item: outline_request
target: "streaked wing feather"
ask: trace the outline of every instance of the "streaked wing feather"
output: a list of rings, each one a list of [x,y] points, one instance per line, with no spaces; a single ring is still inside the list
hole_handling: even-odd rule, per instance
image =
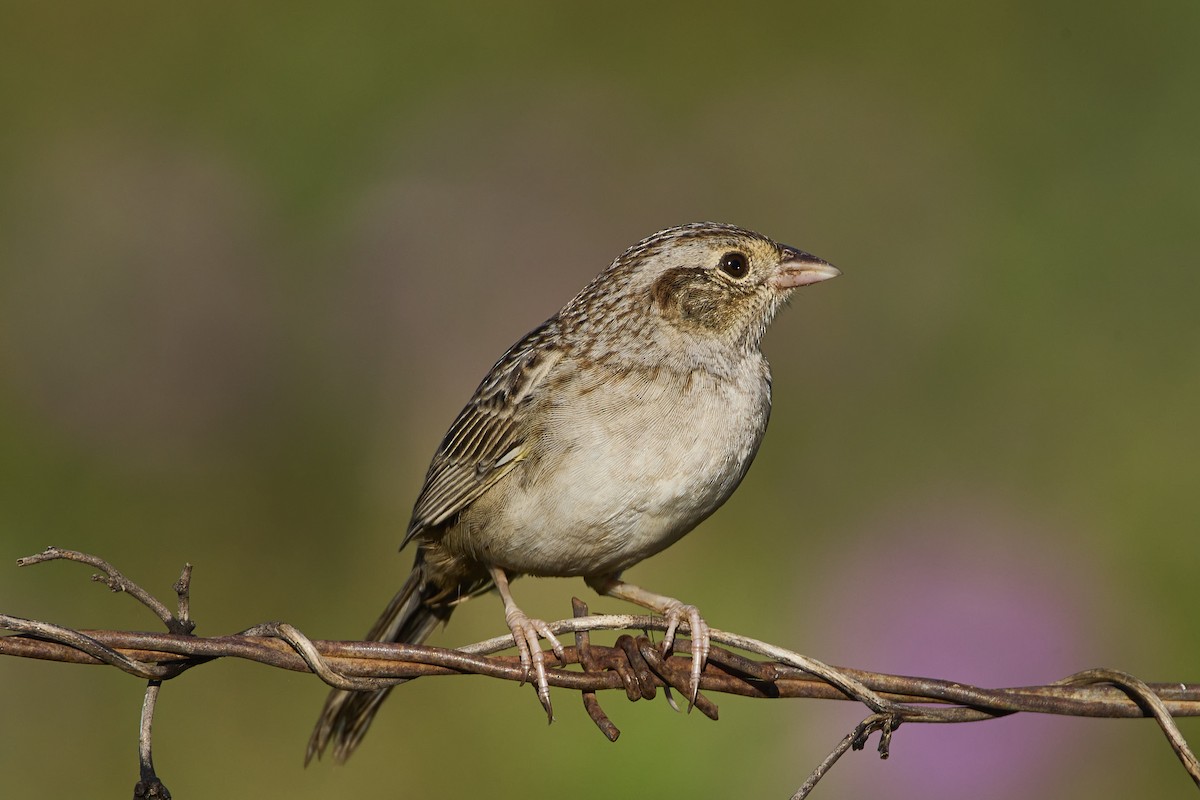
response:
[[[404,543],[421,534],[431,532],[461,511],[507,475],[522,461],[529,431],[528,409],[539,385],[549,371],[562,358],[562,351],[551,344],[558,336],[558,320],[552,318],[513,346],[496,364],[451,426],[435,454],[413,512]]]

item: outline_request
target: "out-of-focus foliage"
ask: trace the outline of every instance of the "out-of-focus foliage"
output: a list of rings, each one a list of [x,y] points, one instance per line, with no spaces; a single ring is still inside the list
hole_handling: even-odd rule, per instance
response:
[[[478,379],[510,342],[552,312],[627,245],[661,227],[702,218],[736,222],[805,248],[843,267],[845,277],[801,293],[768,336],[777,399],[772,429],[743,490],[693,536],[630,573],[631,580],[699,604],[712,624],[768,639],[836,663],[995,684],[1039,683],[1103,663],[1155,680],[1198,680],[1195,628],[1200,504],[1200,223],[1200,5],[1062,2],[870,4],[342,4],[317,9],[291,4],[23,4],[5,9],[0,46],[0,610],[81,627],[152,627],[148,614],[86,582],[86,569],[62,563],[17,571],[12,560],[51,543],[100,553],[165,597],[185,560],[195,564],[193,609],[203,634],[284,618],[318,638],[354,638],[365,631],[407,569],[410,554],[393,555],[430,453]],[[398,795],[529,797],[570,789],[573,796],[785,797],[863,711],[848,705],[722,699],[719,723],[613,697],[607,707],[625,734],[608,745],[569,693],[555,694],[558,722],[548,731],[530,689],[479,680],[426,680],[397,691],[350,765],[301,768],[303,747],[325,691],[314,679],[225,662],[195,670],[162,691],[156,763],[176,797]],[[820,787],[824,795],[912,797],[1190,796],[1191,785],[1149,722],[1016,718],[968,727],[900,730],[889,761],[850,755]],[[1,660],[0,770],[12,794],[121,794],[133,783],[140,682],[114,671]],[[605,609],[579,581],[524,581],[515,590],[530,614],[566,617],[572,592]],[[435,642],[450,645],[503,631],[499,601],[485,597],[464,607]]]

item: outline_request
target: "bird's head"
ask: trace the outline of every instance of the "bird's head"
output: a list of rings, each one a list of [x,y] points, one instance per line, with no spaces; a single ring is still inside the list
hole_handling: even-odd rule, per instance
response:
[[[595,335],[602,329],[625,329],[624,339],[634,346],[653,347],[664,338],[693,349],[713,347],[755,351],[769,323],[796,288],[836,277],[841,271],[824,261],[799,249],[777,243],[760,234],[730,225],[704,222],[667,229],[645,239],[624,252],[564,310],[564,315],[573,316]]]

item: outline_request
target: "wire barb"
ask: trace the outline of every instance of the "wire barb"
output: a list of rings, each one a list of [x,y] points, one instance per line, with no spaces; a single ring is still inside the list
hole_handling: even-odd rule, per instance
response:
[[[139,730],[139,779],[134,788],[134,799],[147,798],[147,800],[170,800],[170,793],[155,772],[152,756],[152,722],[159,691],[163,682],[159,680],[152,680],[148,682],[143,702]]]
[[[584,689],[581,693],[585,710],[601,732],[611,742],[616,742],[621,732],[600,706],[595,689]],[[575,632],[576,648],[585,673],[603,671],[603,668],[595,657],[591,649],[589,632],[585,630]],[[572,602],[573,613],[576,618],[588,616],[588,607],[584,601],[573,597]]]

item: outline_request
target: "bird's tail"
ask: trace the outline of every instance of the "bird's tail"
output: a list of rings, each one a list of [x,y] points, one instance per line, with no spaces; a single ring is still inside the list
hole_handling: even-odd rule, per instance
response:
[[[365,638],[372,641],[420,644],[441,624],[451,616],[456,600],[444,600],[446,592],[430,581],[422,553],[418,551],[412,572]],[[330,692],[307,747],[305,765],[315,756],[319,759],[330,745],[335,763],[342,763],[350,756],[365,734],[375,714],[393,687],[372,691],[351,691],[335,689]]]

